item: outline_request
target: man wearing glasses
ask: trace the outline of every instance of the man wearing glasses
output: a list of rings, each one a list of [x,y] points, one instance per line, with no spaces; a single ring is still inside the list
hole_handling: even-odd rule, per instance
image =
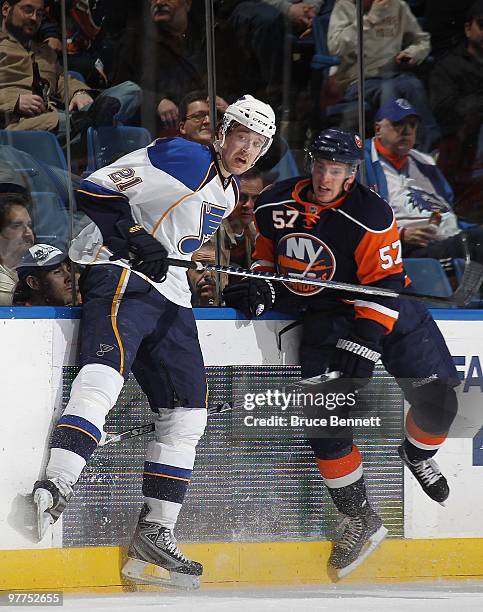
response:
[[[212,143],[210,124],[210,120],[208,98],[207,92],[198,90],[188,93],[181,101],[179,107],[179,113],[180,119],[178,129],[180,136],[188,140],[201,144],[208,145]],[[217,96],[216,101],[217,112],[216,125],[221,121],[224,112],[228,106],[224,100]]]
[[[91,126],[111,125],[116,121],[125,122],[132,116],[140,104],[141,94],[140,88],[133,83],[124,83],[115,88],[104,90],[94,103],[93,93],[82,81],[68,77],[69,103],[67,109],[63,107],[65,87],[63,72],[55,52],[45,43],[39,43],[35,39],[45,14],[44,0],[2,0],[1,7],[3,22],[0,37],[0,53],[2,60],[0,67],[0,82],[3,90],[0,99],[0,127],[15,130],[43,130],[55,132],[62,145],[65,141],[66,129],[66,113],[70,114],[71,138]]]

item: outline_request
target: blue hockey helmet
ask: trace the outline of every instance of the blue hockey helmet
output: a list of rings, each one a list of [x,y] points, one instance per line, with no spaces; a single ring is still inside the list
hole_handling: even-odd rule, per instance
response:
[[[317,159],[325,159],[350,165],[353,173],[357,171],[357,167],[362,160],[364,155],[362,141],[358,135],[336,128],[330,128],[324,130],[317,135],[307,150],[307,154],[311,163]]]

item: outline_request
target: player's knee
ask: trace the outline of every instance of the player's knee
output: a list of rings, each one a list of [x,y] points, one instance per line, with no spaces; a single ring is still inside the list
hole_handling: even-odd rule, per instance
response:
[[[70,400],[64,413],[80,416],[102,428],[104,424],[105,417],[116,402],[125,380],[114,368],[101,364],[88,364],[80,370],[72,385]]]
[[[448,431],[457,413],[458,405],[457,394],[455,388],[440,381],[435,381],[431,383],[419,388],[416,396],[411,403],[413,414],[417,425],[423,430],[429,433],[440,433]]]
[[[203,408],[189,408],[180,407],[172,409],[160,409],[155,422],[156,440],[169,446],[186,445],[194,448],[203,434],[207,423],[207,410]]]

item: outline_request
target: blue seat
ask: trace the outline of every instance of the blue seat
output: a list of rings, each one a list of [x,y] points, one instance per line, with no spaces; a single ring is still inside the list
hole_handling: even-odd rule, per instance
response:
[[[285,139],[281,137],[280,140],[282,145],[287,146],[286,151],[282,157],[273,168],[270,169],[270,174],[277,173],[277,176],[275,180],[279,181],[294,177],[300,176],[300,172],[296,161],[292,151]]]
[[[0,144],[5,145],[9,145],[17,149],[25,152],[29,154],[37,160],[48,166],[53,166],[67,171],[67,163],[63,152],[54,134],[47,131],[30,131],[0,130]]]
[[[68,211],[57,194],[48,192],[31,192],[32,202],[33,202],[32,215],[33,228],[37,243],[49,244],[65,250],[67,249],[69,243],[70,233],[70,223]]]
[[[117,159],[128,153],[147,146],[153,140],[148,130],[142,127],[120,126],[114,127],[100,127],[96,129],[91,127],[87,131],[87,138],[88,160],[87,172],[90,173],[100,168],[108,165]]]
[[[412,288],[415,292],[430,295],[441,297],[448,297],[452,295],[453,291],[446,274],[439,260],[430,258],[408,258],[403,261],[405,270],[412,282]],[[428,305],[435,308],[454,308],[454,305],[444,305],[430,302]]]

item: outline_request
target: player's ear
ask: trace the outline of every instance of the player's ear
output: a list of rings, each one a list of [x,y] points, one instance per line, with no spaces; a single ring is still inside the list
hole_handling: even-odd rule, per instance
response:
[[[183,121],[182,120],[179,124],[178,129],[179,135],[180,133],[183,137],[186,133],[185,126],[185,122]]]
[[[381,122],[375,122],[374,124],[375,136],[378,137],[380,136],[381,128]]]
[[[350,177],[345,180],[344,185],[344,189],[345,191],[349,191],[353,184],[356,178],[356,174],[352,174]]]

